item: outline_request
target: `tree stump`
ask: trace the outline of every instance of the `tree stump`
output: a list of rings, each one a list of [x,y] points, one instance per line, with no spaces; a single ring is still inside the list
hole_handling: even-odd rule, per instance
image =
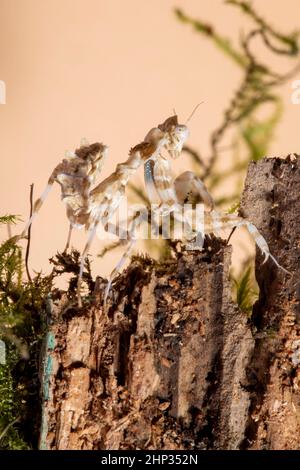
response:
[[[255,345],[252,359],[248,369],[249,387],[251,402],[245,447],[256,449],[300,449],[300,443],[300,283],[299,279],[300,269],[300,206],[299,202],[300,186],[300,156],[293,155],[285,159],[274,158],[264,159],[256,163],[250,163],[242,200],[242,215],[255,223],[257,227],[268,242],[271,252],[276,258],[291,274],[287,275],[275,268],[271,262],[261,265],[261,256],[257,256],[256,265],[256,276],[260,289],[259,300],[254,307],[251,320],[252,328],[255,333]]]
[[[225,242],[214,238],[206,242],[202,252],[180,251],[164,263],[157,263],[148,258],[136,258],[114,285],[115,298],[105,313],[101,306],[101,290],[97,289],[95,300],[80,310],[70,306],[66,295],[53,307],[52,322],[46,339],[42,375],[42,418],[40,449],[238,449],[242,448],[269,449],[300,448],[299,416],[300,340],[299,329],[300,309],[299,304],[300,288],[299,278],[300,259],[299,246],[300,206],[297,199],[300,189],[300,157],[283,159],[266,159],[250,165],[243,196],[241,210],[244,216],[256,225],[268,242],[272,253],[292,275],[283,274],[270,260],[262,266],[259,253],[256,262],[256,272],[261,294],[250,319],[233,303],[230,278],[231,248]]]

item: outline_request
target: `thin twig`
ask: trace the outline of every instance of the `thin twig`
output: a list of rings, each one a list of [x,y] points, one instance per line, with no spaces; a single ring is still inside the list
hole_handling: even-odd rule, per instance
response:
[[[29,282],[32,282],[32,279],[29,270],[28,264],[30,248],[31,238],[31,224],[28,229],[28,233],[26,250],[25,259],[25,264],[27,276]],[[30,187],[30,217],[32,216],[33,208],[33,192],[34,184],[31,184]]]
[[[111,251],[115,249],[120,247],[122,244],[122,240],[121,240],[114,242],[110,244],[103,248],[99,254],[97,256],[101,258],[105,256],[106,253]]]
[[[187,16],[180,10],[176,10],[177,17],[183,22],[190,24],[199,32],[210,38],[223,52],[244,69],[244,76],[229,105],[225,111],[220,125],[212,132],[210,142],[210,154],[205,161],[205,166],[197,157],[197,152],[193,154],[189,152],[194,159],[204,170],[201,178],[205,180],[211,177],[220,156],[220,148],[225,137],[232,127],[238,129],[243,122],[254,117],[255,112],[262,105],[269,102],[275,103],[278,99],[272,92],[275,87],[284,83],[297,73],[299,64],[294,68],[282,75],[274,71],[262,62],[258,61],[255,52],[251,51],[250,46],[255,38],[260,37],[268,50],[278,55],[285,55],[295,59],[298,57],[299,46],[298,41],[299,33],[293,33],[289,35],[285,35],[278,32],[256,12],[248,0],[226,0],[226,3],[237,6],[254,21],[256,28],[251,30],[246,37],[241,39],[241,52],[233,48],[229,40],[218,33],[213,26],[200,20],[195,20]],[[279,44],[273,44],[274,40]]]
[[[228,245],[231,238],[237,227],[234,227],[231,231],[231,232],[227,239],[226,244],[227,245]]]

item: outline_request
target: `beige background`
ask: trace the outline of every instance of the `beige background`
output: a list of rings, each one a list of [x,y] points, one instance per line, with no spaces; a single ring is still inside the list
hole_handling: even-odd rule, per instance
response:
[[[191,132],[190,144],[206,152],[211,131],[221,119],[221,114],[240,78],[239,71],[206,40],[176,20],[173,9],[177,5],[189,14],[213,22],[220,31],[234,38],[250,23],[233,8],[218,0],[0,0],[0,79],[7,83],[7,105],[0,105],[0,145],[1,165],[0,186],[1,214],[10,213],[20,214],[25,221],[27,217],[29,186],[34,181],[36,196],[41,192],[52,169],[64,155],[65,149],[74,149],[84,136],[90,141],[102,141],[110,146],[110,155],[103,176],[107,176],[118,162],[125,159],[129,148],[142,140],[149,129],[169,115],[174,107],[183,121],[195,105],[204,99],[204,104],[190,124]],[[30,264],[33,269],[49,271],[48,258],[64,246],[68,226],[57,186],[49,197],[33,227],[33,239]],[[283,90],[285,113],[272,146],[272,154],[283,155],[300,150],[299,134],[300,106],[291,105],[291,82]],[[300,0],[255,0],[261,12],[284,31],[300,27]],[[93,267],[100,273],[107,273],[119,255],[115,255],[104,262],[96,261]],[[74,238],[74,245],[81,249],[85,240],[84,233],[78,233]],[[188,157],[183,157],[176,170],[186,169],[189,163]],[[101,243],[97,239],[92,252],[99,250]]]

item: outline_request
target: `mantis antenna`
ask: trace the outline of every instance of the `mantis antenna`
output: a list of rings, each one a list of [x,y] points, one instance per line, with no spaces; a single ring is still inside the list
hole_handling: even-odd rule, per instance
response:
[[[198,108],[199,108],[200,105],[204,103],[204,101],[201,102],[197,104],[188,118],[185,123],[186,124],[190,121],[193,116]]]

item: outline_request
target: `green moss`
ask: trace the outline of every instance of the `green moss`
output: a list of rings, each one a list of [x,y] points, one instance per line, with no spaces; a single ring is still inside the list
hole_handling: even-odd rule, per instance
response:
[[[15,382],[13,376],[13,371],[19,360],[19,355],[17,348],[9,346],[6,350],[6,364],[0,365],[0,449],[15,450],[29,449],[29,445],[25,441],[19,428],[19,422],[23,412],[24,404],[16,389],[18,386]]]
[[[52,286],[52,277],[43,277],[39,274],[30,282],[23,282],[23,265],[21,248],[12,239],[4,242],[0,247],[0,333],[1,345],[5,347],[5,355],[0,366],[0,448],[16,450],[36,447],[37,443],[39,420],[39,386],[38,373],[40,345],[45,329],[45,298]],[[0,223],[12,223],[16,220],[15,216],[0,217]]]
[[[250,315],[252,311],[253,306],[255,302],[258,298],[258,292],[254,277],[252,273],[252,268],[250,264],[237,279],[233,279],[234,283],[235,291],[235,300],[238,305],[242,311]]]

